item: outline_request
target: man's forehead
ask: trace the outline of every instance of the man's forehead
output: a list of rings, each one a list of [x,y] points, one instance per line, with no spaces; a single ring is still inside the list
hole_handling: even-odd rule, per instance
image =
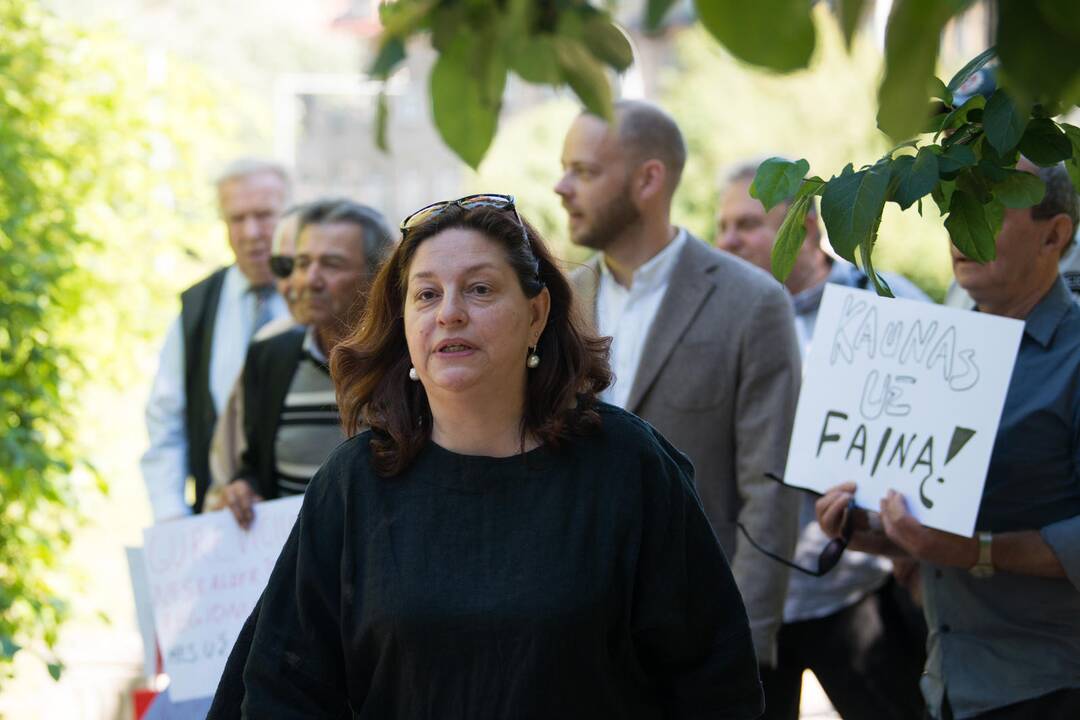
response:
[[[297,245],[298,253],[310,254],[331,255],[351,254],[355,252],[363,253],[363,230],[360,226],[350,222],[329,222],[310,224],[305,227],[297,239]]]
[[[581,161],[603,162],[617,159],[619,155],[619,147],[617,137],[611,126],[601,119],[589,114],[582,114],[577,117],[570,127],[564,143],[563,159],[566,163]]]

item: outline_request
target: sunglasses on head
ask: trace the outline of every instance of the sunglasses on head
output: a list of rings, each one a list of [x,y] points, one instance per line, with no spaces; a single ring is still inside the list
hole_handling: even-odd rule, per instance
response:
[[[287,279],[292,273],[295,265],[295,261],[294,257],[286,255],[272,255],[269,260],[269,266],[271,271],[274,276],[280,279]]]
[[[475,194],[452,200],[442,201],[430,204],[407,216],[401,223],[399,227],[403,240],[409,231],[436,217],[451,207],[455,207],[466,210],[482,207],[490,207],[497,210],[512,210],[522,233],[525,244],[529,246],[529,238],[523,222],[516,208],[513,195],[493,194]]]
[[[816,569],[806,568],[769,551],[754,540],[742,523],[737,523],[737,525],[751,545],[760,552],[770,558],[788,567],[814,577],[821,577],[833,569],[839,562],[852,537],[854,529],[853,521],[855,506],[853,498],[845,510],[842,522],[840,537],[831,539],[825,546],[819,554]],[[783,483],[783,479],[769,472],[764,475],[772,480]]]

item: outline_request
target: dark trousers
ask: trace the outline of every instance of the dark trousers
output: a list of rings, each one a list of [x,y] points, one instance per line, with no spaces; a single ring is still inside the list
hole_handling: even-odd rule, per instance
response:
[[[761,669],[767,710],[762,717],[768,720],[798,720],[803,672],[808,669],[813,672],[839,714],[846,720],[910,720],[924,716],[925,710],[919,684],[925,661],[926,629],[921,610],[911,601],[910,595],[890,577],[884,586],[853,605],[826,617],[784,624],[778,636],[778,666],[774,669]]]
[[[1080,688],[1072,688],[1061,690],[1042,696],[996,709],[974,716],[971,720],[1077,720],[1080,716]],[[942,720],[955,720],[947,699],[942,709]]]

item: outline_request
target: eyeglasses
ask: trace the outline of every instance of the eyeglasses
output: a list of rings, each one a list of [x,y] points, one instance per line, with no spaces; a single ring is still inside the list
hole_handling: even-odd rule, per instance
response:
[[[290,277],[295,266],[295,261],[294,257],[286,255],[271,255],[269,262],[269,266],[271,271],[274,276],[280,279],[286,279]]]
[[[853,519],[856,506],[853,497],[845,511],[842,521],[840,537],[832,539],[822,550],[819,555],[816,570],[804,567],[769,551],[756,542],[741,522],[736,524],[753,547],[766,556],[786,566],[811,576],[820,577],[832,570],[839,562],[852,537],[854,529]],[[765,473],[767,478],[783,483],[782,479],[770,473]]]
[[[418,210],[406,217],[399,226],[403,239],[413,229],[436,217],[451,207],[455,207],[466,210],[482,207],[490,207],[497,210],[512,210],[522,231],[523,239],[527,247],[530,245],[527,231],[515,205],[515,200],[512,195],[494,194],[474,194],[457,199],[433,203]]]

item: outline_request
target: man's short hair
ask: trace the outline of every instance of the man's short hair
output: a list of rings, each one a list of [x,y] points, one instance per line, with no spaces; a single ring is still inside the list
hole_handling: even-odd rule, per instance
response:
[[[337,198],[312,201],[303,207],[297,230],[298,240],[306,228],[311,225],[342,223],[352,224],[360,228],[366,267],[368,272],[375,273],[392,252],[395,244],[395,238],[383,215],[373,208],[347,199]]]
[[[1045,182],[1046,190],[1043,199],[1036,205],[1031,208],[1031,217],[1036,220],[1049,219],[1059,214],[1065,214],[1070,220],[1072,225],[1070,233],[1073,239],[1064,247],[1066,251],[1075,241],[1075,235],[1080,219],[1080,199],[1062,162],[1051,166],[1037,168],[1036,175]]]
[[[655,158],[664,164],[669,176],[669,191],[673,193],[678,184],[687,159],[687,150],[684,138],[674,119],[660,108],[652,104],[636,100],[620,100],[614,105],[619,144],[633,156],[637,164]]]
[[[278,176],[285,185],[287,197],[291,192],[291,180],[287,169],[281,164],[271,160],[253,157],[242,157],[229,162],[216,177],[214,183],[216,188],[220,189],[222,185],[230,181],[255,174],[268,173]]]

